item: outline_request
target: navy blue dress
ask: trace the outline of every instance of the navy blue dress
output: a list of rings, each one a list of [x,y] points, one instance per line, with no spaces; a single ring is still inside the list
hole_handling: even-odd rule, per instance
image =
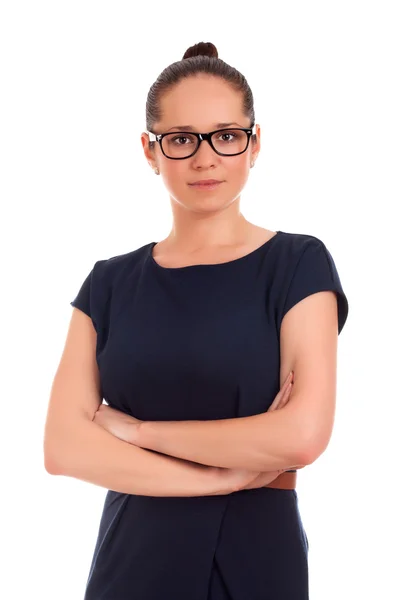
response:
[[[280,389],[280,326],[285,313],[307,295],[331,289],[337,293],[339,334],[347,318],[348,305],[333,258],[322,241],[313,236],[278,231],[270,240],[243,257],[224,263],[169,268],[158,265],[152,254],[155,241],[125,254],[97,261],[83,283],[72,305],[91,317],[97,334],[96,356],[100,374],[102,396],[109,405],[143,420],[206,420],[244,417],[266,412]],[[218,496],[184,497],[154,497],[107,491],[84,600],[308,600],[308,541],[300,515],[296,490],[261,488]]]

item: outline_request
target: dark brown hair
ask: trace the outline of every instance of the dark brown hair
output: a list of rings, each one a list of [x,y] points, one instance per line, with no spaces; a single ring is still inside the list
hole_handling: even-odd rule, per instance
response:
[[[250,119],[251,124],[255,124],[255,119],[253,95],[245,77],[237,70],[219,58],[217,48],[210,42],[201,42],[187,49],[181,60],[171,64],[163,70],[149,91],[146,103],[146,129],[152,132],[155,123],[161,120],[160,100],[163,94],[184,79],[202,72],[222,79],[231,85],[233,89],[241,93],[243,97],[243,113]],[[155,144],[151,141],[150,148]],[[252,138],[256,139],[255,134]]]

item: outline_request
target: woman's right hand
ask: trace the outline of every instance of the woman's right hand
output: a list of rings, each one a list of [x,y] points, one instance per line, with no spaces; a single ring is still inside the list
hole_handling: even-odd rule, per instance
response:
[[[260,472],[241,469],[221,469],[226,472],[222,475],[229,478],[234,491],[253,489],[263,487],[267,485],[287,469]],[[271,412],[282,408],[288,403],[293,383],[293,372],[291,371],[283,384],[281,388],[267,412]]]

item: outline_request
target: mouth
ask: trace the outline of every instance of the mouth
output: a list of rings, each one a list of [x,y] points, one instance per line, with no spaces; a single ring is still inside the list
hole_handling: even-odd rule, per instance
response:
[[[222,181],[212,180],[205,180],[203,181],[198,181],[188,185],[191,187],[197,189],[211,190],[216,188],[222,183],[224,183]]]

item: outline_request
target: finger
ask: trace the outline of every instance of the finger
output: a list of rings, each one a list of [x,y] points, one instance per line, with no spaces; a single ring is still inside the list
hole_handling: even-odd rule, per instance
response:
[[[291,381],[287,386],[283,395],[282,396],[281,402],[287,402],[288,399],[290,395],[291,391],[293,387],[293,383]]]
[[[293,384],[290,382],[285,389],[283,394],[282,395],[279,399],[278,403],[274,406],[273,410],[281,409],[288,403]]]
[[[286,388],[282,388],[275,398],[268,410],[271,411],[276,410],[279,406],[286,390]]]
[[[279,393],[282,393],[290,381],[291,380],[292,372],[290,372],[288,376],[286,378],[282,384],[281,389],[280,387]]]
[[[290,383],[287,388],[283,397],[279,405],[279,408],[282,408],[288,403],[290,396],[291,391],[293,387],[293,385],[294,384]]]
[[[281,403],[285,401],[286,395],[291,388],[293,384],[292,383],[288,378],[277,395],[269,409],[270,411],[275,410],[281,406]]]
[[[286,390],[290,382],[291,384],[292,370],[282,385],[276,397],[277,401],[282,397]]]
[[[284,389],[287,384],[291,381],[293,375],[293,371],[290,371],[283,384],[281,389]]]
[[[281,396],[278,395],[274,400],[273,402],[268,409],[269,412],[274,411],[279,405]]]
[[[291,379],[293,375],[293,371],[290,371],[290,372],[274,400],[267,412],[275,410],[280,406],[281,402],[284,398],[284,396],[287,391],[288,385],[292,383]]]

